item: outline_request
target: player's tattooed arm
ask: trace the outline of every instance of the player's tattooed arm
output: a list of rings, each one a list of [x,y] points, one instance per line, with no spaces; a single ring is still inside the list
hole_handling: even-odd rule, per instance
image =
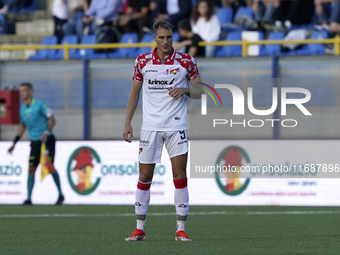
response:
[[[193,87],[193,89],[190,89],[189,96],[193,99],[201,99],[201,95],[205,93],[204,92],[202,89],[203,88],[202,81],[201,77],[196,77],[195,79],[190,81],[190,82]]]

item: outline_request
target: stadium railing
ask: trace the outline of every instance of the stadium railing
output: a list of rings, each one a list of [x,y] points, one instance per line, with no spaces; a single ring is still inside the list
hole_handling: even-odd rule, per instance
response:
[[[4,45],[0,46],[0,50],[7,51],[24,50],[33,49],[31,50],[54,49],[64,49],[64,60],[69,60],[70,58],[69,49],[107,49],[128,48],[132,48],[149,47],[153,49],[157,46],[155,42],[149,43],[131,43],[123,44],[119,43],[105,44],[85,44],[71,45],[67,43],[60,45],[48,45],[50,46],[42,45]],[[248,46],[253,45],[283,45],[288,43],[291,44],[334,44],[335,55],[340,55],[340,36],[335,37],[330,39],[317,39],[295,40],[291,40],[287,41],[283,40],[272,40],[250,41],[246,40],[234,41],[227,41],[205,42],[199,42],[199,46],[208,46],[206,45],[222,46],[241,45],[242,49],[242,57],[248,57]]]

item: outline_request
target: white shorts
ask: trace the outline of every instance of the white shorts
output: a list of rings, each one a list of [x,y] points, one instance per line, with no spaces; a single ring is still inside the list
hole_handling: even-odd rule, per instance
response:
[[[164,143],[170,158],[180,155],[182,155],[188,152],[188,143],[187,132],[186,130],[180,131],[148,131],[142,129],[141,132],[139,148],[139,163],[150,164],[161,163],[161,159],[163,147]]]

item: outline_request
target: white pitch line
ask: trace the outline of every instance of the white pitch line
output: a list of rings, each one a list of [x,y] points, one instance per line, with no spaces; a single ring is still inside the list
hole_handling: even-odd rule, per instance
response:
[[[189,216],[202,215],[261,215],[311,215],[316,214],[314,215],[327,214],[340,214],[340,210],[338,211],[280,211],[269,211],[247,212],[237,212],[229,211],[231,212],[223,211],[199,212],[189,212]],[[46,218],[50,217],[54,218],[73,217],[133,217],[136,215],[133,213],[117,213],[115,214],[8,214],[0,215],[0,218]],[[163,213],[148,213],[147,216],[173,216],[177,214],[174,212],[167,212]]]

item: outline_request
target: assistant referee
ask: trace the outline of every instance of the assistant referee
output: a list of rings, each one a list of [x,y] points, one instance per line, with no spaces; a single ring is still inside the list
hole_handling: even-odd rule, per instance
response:
[[[32,97],[33,91],[33,87],[31,83],[25,82],[20,85],[20,96],[24,103],[20,109],[20,125],[12,146],[8,149],[8,153],[12,153],[17,143],[27,128],[31,142],[31,150],[29,160],[29,172],[27,184],[27,200],[22,204],[27,205],[32,205],[31,197],[34,184],[35,175],[34,175],[40,161],[41,147],[42,143],[46,143],[46,148],[47,154],[52,163],[54,162],[56,140],[52,132],[52,130],[56,123],[54,118],[52,109],[43,102],[42,101]],[[61,189],[60,180],[58,173],[53,166],[53,167],[49,170],[58,189],[59,195],[58,199],[56,203],[58,205],[62,204],[64,200],[64,196]]]

